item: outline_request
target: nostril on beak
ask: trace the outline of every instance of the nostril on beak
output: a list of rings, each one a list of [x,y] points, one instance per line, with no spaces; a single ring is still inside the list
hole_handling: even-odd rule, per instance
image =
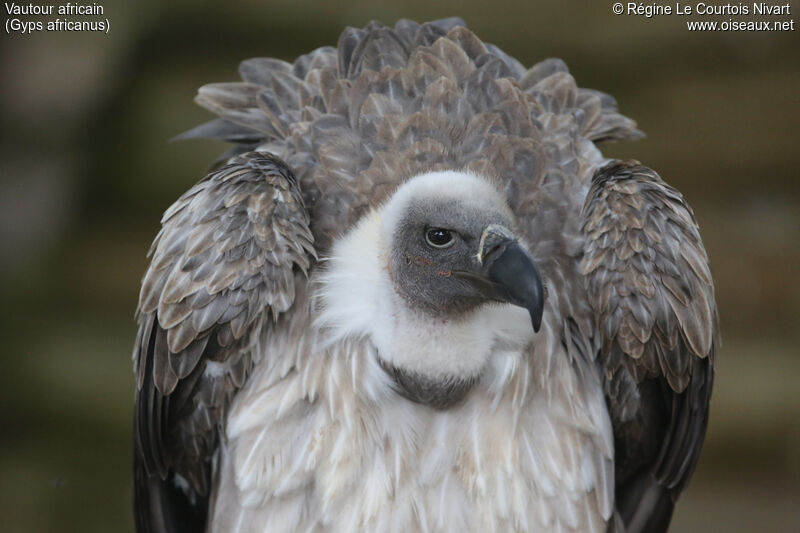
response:
[[[483,266],[493,258],[503,252],[510,243],[515,241],[515,236],[511,231],[503,226],[496,224],[491,224],[486,228],[481,236],[477,257],[478,263]]]

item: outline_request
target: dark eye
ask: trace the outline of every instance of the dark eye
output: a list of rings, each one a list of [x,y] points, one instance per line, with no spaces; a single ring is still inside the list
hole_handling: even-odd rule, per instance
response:
[[[425,235],[426,241],[430,246],[437,248],[445,248],[453,244],[454,240],[451,231],[440,228],[431,228],[427,230]]]

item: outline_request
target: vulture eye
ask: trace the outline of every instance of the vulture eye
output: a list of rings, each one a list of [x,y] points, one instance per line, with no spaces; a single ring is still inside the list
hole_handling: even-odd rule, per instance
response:
[[[429,245],[435,248],[446,248],[453,244],[454,241],[452,233],[448,230],[440,228],[431,228],[427,230],[425,235],[426,241]]]

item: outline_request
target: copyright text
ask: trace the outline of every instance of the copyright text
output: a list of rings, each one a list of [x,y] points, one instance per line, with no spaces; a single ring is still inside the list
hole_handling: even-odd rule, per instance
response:
[[[649,19],[669,16],[692,17],[686,21],[686,26],[689,31],[795,31],[795,22],[792,16],[792,7],[790,3],[773,3],[765,2],[713,4],[705,2],[688,3],[684,2],[665,3],[661,2],[617,2],[612,5],[612,12],[616,15],[634,16]],[[759,20],[729,18],[725,20],[709,20],[713,17],[759,17]]]

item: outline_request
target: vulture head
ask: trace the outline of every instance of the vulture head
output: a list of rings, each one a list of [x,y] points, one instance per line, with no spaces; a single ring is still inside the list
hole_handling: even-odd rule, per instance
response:
[[[515,218],[504,198],[488,180],[459,170],[423,173],[402,184],[385,204],[369,214],[334,249],[331,268],[322,284],[326,286],[352,287],[353,293],[328,296],[326,305],[339,310],[340,326],[349,331],[360,328],[376,341],[380,366],[389,374],[397,391],[410,400],[440,408],[449,407],[464,398],[486,368],[499,331],[506,342],[525,344],[540,327],[545,296],[540,275],[529,252],[514,234]],[[354,303],[343,306],[344,299]]]
[[[532,259],[509,228],[514,226],[513,216],[505,201],[491,184],[475,175],[459,172],[436,172],[421,175],[405,183],[393,196],[383,210],[381,238],[389,247],[389,271],[395,289],[409,305],[435,318],[455,319],[489,302],[505,302],[521,306],[529,311],[534,330],[540,327],[543,303],[543,292],[540,277]]]

